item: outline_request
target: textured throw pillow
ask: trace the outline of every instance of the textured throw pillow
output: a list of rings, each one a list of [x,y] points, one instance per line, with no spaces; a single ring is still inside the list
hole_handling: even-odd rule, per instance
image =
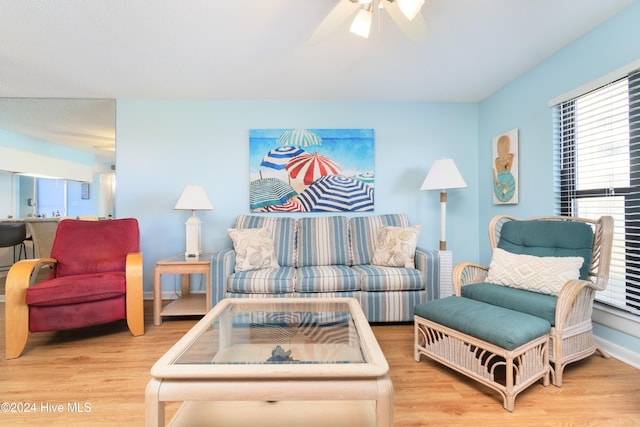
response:
[[[237,272],[279,267],[274,249],[273,242],[269,229],[265,228],[252,228],[250,229],[228,229],[228,233],[233,242],[234,249],[236,257],[235,271]]]
[[[578,279],[581,267],[584,261],[583,257],[540,257],[528,255],[514,254],[499,248],[495,248],[485,282],[551,295],[558,295],[561,289],[568,280]]]
[[[418,236],[421,225],[410,227],[382,226],[378,229],[377,236],[374,246],[374,252],[372,260],[372,265],[395,267],[415,268],[414,259]]]

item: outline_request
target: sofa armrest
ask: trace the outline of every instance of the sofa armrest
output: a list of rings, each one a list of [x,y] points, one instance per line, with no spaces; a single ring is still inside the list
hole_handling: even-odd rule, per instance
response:
[[[212,279],[211,300],[211,307],[215,306],[218,302],[224,298],[226,291],[227,278],[235,272],[235,251],[231,248],[227,248],[216,252],[213,257],[212,262],[212,270],[211,275]]]
[[[454,291],[456,296],[461,296],[461,290],[463,286],[471,284],[484,282],[484,281],[488,274],[488,267],[472,263],[459,263],[454,266],[452,273],[452,280]]]
[[[438,250],[430,250],[421,248],[417,248],[415,254],[415,267],[422,273],[423,279],[425,282],[425,288],[427,292],[427,300],[438,299],[440,296],[440,290],[439,286],[440,280],[439,265],[440,259]]]

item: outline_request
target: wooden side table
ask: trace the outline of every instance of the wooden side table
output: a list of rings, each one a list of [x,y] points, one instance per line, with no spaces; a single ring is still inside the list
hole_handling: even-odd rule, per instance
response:
[[[203,315],[207,313],[211,304],[211,264],[213,253],[204,253],[198,258],[186,258],[184,254],[178,255],[165,259],[156,262],[156,266],[154,270],[154,325],[161,325],[163,316],[174,316]],[[162,274],[175,274],[181,276],[181,296],[163,307],[162,304],[162,287],[161,278]],[[205,277],[205,294],[197,293],[192,294],[190,291],[190,274],[203,274]]]

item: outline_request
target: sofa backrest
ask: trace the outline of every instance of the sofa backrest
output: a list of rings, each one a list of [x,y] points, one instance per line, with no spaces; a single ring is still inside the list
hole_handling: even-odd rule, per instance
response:
[[[342,216],[329,216],[325,217],[304,217],[298,219],[298,230],[297,263],[297,267],[311,266],[334,265],[351,265],[351,258],[348,243],[348,221],[346,217]]]
[[[409,227],[409,222],[407,214],[386,214],[384,215],[377,215],[358,217],[354,217],[349,220],[350,238],[350,244],[352,252],[353,265],[362,265],[371,264],[374,251],[374,245],[378,229],[382,226],[388,226]]]
[[[580,270],[580,278],[586,280],[591,262],[594,237],[592,227],[585,223],[574,221],[542,220],[515,220],[504,223],[500,232],[500,237],[497,247],[515,254],[523,254],[541,257],[552,256],[556,257],[577,256],[584,258],[584,262]]]
[[[267,228],[271,231],[278,264],[284,267],[291,267],[295,266],[295,256],[296,252],[295,248],[296,238],[296,219],[287,217],[273,217],[245,215],[239,215],[236,219],[235,228],[241,229],[254,228]]]

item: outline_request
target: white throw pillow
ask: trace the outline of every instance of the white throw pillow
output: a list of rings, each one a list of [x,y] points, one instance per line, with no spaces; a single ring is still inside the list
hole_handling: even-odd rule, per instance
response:
[[[377,236],[374,245],[374,252],[372,260],[372,265],[395,267],[415,268],[415,264],[414,259],[418,236],[421,226],[417,225],[412,227],[383,226],[378,229]]]
[[[528,255],[514,254],[499,248],[495,248],[490,265],[488,275],[485,282],[551,295],[558,295],[561,289],[568,280],[579,279],[580,270],[585,260],[581,257],[540,257]]]
[[[276,257],[271,234],[268,228],[252,228],[248,229],[228,229],[228,233],[233,242],[234,249],[236,257],[235,271],[237,272],[279,267]]]

